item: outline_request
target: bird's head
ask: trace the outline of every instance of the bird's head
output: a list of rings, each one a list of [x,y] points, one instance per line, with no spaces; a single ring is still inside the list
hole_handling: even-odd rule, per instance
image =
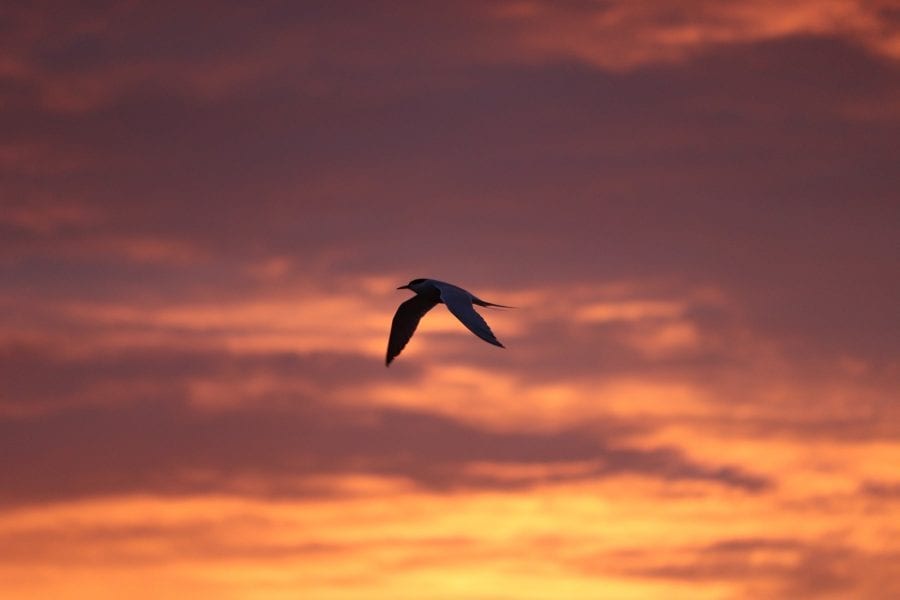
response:
[[[411,280],[408,284],[399,287],[396,289],[409,289],[418,292],[426,282],[428,280],[421,278]]]

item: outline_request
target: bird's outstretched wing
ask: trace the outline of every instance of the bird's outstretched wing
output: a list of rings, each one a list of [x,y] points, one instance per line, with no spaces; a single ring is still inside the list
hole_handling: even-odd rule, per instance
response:
[[[483,340],[496,346],[504,347],[495,336],[483,318],[474,310],[472,296],[460,288],[450,285],[439,285],[442,300],[453,315],[457,317],[470,331]]]
[[[435,300],[422,295],[417,295],[402,303],[398,308],[393,318],[386,356],[386,365],[389,365],[392,361],[405,347],[415,331],[421,318],[439,302]]]

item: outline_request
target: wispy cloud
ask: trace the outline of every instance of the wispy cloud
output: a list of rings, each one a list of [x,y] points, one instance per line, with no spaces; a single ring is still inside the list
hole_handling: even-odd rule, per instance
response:
[[[663,62],[682,61],[731,44],[745,44],[794,36],[824,36],[849,39],[891,60],[900,59],[900,38],[892,21],[890,2],[856,2],[852,0],[835,0],[824,2],[805,0],[777,3],[766,0],[744,0],[726,3],[703,0],[672,5],[661,3],[620,1],[591,4],[562,4],[537,0],[499,3],[492,6],[494,17],[510,26],[524,60],[576,59],[605,69],[626,70]]]

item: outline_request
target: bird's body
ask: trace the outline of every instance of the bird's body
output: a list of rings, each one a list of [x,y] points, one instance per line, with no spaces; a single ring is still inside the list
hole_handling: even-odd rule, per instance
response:
[[[386,360],[386,366],[403,350],[415,331],[421,318],[437,304],[442,303],[474,334],[483,340],[498,347],[504,347],[495,336],[483,318],[475,311],[473,306],[512,308],[484,301],[462,288],[448,283],[432,279],[414,279],[408,284],[396,289],[409,289],[416,293],[414,297],[402,303],[398,308],[393,319],[388,345]]]

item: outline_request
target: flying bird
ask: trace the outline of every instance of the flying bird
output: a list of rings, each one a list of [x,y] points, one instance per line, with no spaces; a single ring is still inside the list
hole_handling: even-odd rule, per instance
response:
[[[502,348],[503,344],[497,339],[483,318],[475,311],[473,306],[509,308],[513,307],[487,302],[478,298],[466,290],[448,283],[432,279],[417,278],[396,289],[411,289],[416,295],[402,303],[398,308],[393,318],[386,356],[386,366],[390,364],[400,353],[411,338],[423,316],[437,304],[444,303],[450,312],[473,333],[484,341]]]

